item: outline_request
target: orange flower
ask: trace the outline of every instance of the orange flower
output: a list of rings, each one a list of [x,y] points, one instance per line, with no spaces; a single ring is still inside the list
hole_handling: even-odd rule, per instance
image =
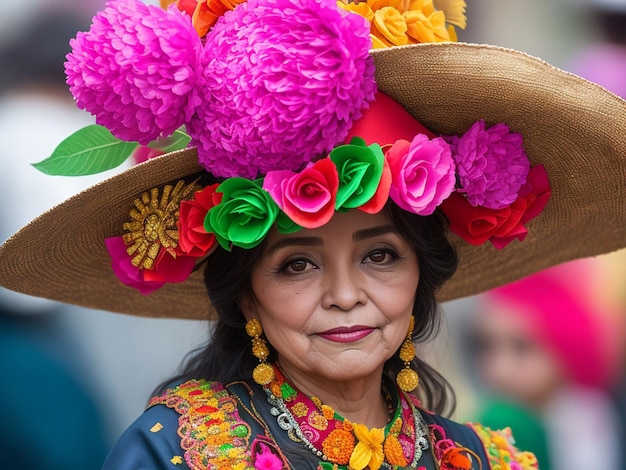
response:
[[[387,461],[390,465],[403,467],[409,465],[404,455],[402,447],[399,441],[396,437],[392,435],[388,435],[384,443],[384,454]]]
[[[322,444],[322,450],[331,462],[341,465],[344,465],[348,463],[355,446],[354,437],[350,432],[340,429],[335,429],[325,438]]]
[[[330,420],[334,418],[334,410],[332,407],[323,404],[321,407],[321,410],[324,417],[328,420]]]
[[[270,385],[270,389],[273,394],[277,397],[281,398],[282,396],[282,390],[279,384],[277,383],[273,383]]]
[[[166,8],[175,3],[179,10],[185,12],[191,16],[194,28],[200,37],[204,37],[210,29],[225,12],[233,9],[245,0],[160,0],[160,4],[162,8]]]

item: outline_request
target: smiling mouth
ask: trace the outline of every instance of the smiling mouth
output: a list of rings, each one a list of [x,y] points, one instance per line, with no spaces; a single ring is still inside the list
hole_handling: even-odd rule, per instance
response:
[[[321,337],[332,342],[345,343],[355,342],[369,335],[376,328],[364,326],[354,326],[352,327],[343,327],[331,329],[318,334]]]

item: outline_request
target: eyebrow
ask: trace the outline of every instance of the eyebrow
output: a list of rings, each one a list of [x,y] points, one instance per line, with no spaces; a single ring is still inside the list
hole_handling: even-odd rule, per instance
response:
[[[282,238],[268,248],[266,254],[270,254],[282,248],[290,246],[322,246],[323,242],[322,238],[318,237],[290,237],[286,238]]]
[[[291,246],[323,246],[323,239],[320,237],[287,237],[279,240],[267,249],[267,254],[271,254],[279,249]],[[352,237],[354,241],[360,241],[388,233],[399,233],[396,227],[392,225],[385,225],[361,230],[354,233]]]
[[[397,229],[394,225],[384,225],[371,228],[359,230],[353,234],[353,241],[361,241],[370,238],[389,233],[399,233]]]

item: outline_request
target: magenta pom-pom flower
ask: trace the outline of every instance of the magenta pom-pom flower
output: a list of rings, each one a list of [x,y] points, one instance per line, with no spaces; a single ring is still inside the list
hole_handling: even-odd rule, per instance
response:
[[[222,177],[238,176],[252,178],[277,169],[296,171],[343,140],[355,120],[374,98],[376,89],[373,60],[369,54],[371,43],[368,24],[362,17],[337,9],[336,0],[249,0],[221,17],[206,38],[204,57],[206,86],[203,90],[202,102],[187,128],[199,153],[199,162],[212,174]]]
[[[493,209],[501,209],[511,204],[517,199],[520,188],[526,181],[530,168],[530,164],[523,147],[523,139],[521,134],[511,132],[506,124],[500,123],[486,129],[484,121],[480,120],[474,123],[471,128],[460,137],[456,136],[450,137],[450,141],[453,158],[456,164],[461,188],[460,192],[464,192],[471,206],[481,206]]]
[[[119,139],[145,144],[159,137],[168,136],[190,119],[198,102],[197,85],[202,76],[201,57],[202,44],[188,16],[173,8],[167,11],[155,6],[148,6],[137,0],[115,0],[107,3],[107,7],[94,17],[91,29],[87,32],[78,33],[77,38],[71,40],[72,51],[68,54],[65,65],[68,85],[79,107],[95,115],[97,123],[106,127]]]

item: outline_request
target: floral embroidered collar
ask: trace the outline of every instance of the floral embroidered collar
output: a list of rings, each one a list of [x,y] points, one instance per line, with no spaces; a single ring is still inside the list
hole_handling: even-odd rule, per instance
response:
[[[383,392],[390,407],[391,420],[384,428],[374,428],[370,430],[364,425],[351,422],[337,414],[330,406],[324,404],[316,397],[309,397],[296,389],[274,364],[275,379],[264,387],[268,401],[272,407],[271,412],[276,417],[279,427],[288,433],[290,439],[301,442],[313,453],[320,458],[318,469],[325,470],[335,469],[340,470],[350,469],[359,470],[366,468],[390,468],[404,467],[415,468],[423,453],[428,447],[428,429],[414,403],[388,384],[384,385]]]

